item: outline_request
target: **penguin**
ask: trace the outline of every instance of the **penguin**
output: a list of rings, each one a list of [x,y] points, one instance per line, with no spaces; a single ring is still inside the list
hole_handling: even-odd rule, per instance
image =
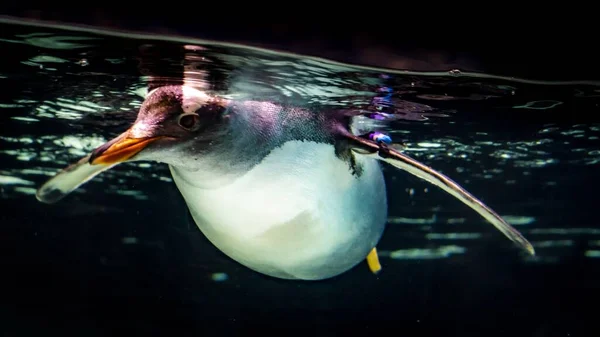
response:
[[[389,136],[375,132],[360,135],[353,124],[358,112],[343,110],[316,112],[309,109],[253,99],[226,99],[186,84],[165,84],[154,88],[148,93],[133,124],[120,135],[95,149],[88,155],[58,173],[39,188],[36,194],[38,200],[45,203],[55,203],[97,175],[123,162],[138,161],[152,161],[168,164],[172,176],[198,228],[214,246],[232,259],[257,272],[276,278],[294,280],[323,280],[340,275],[366,260],[371,271],[377,274],[381,269],[376,248],[386,225],[388,207],[382,165],[390,165],[439,187],[477,212],[528,254],[536,254],[531,244],[499,215],[447,176],[413,159],[394,146]]]

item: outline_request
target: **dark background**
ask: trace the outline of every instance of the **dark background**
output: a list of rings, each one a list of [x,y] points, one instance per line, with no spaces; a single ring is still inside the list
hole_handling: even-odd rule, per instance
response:
[[[101,2],[76,3],[63,1],[34,2],[15,2],[3,4],[0,14],[30,18],[179,35],[250,44],[334,59],[339,61],[394,68],[417,70],[447,70],[455,68],[512,76],[554,80],[565,79],[587,80],[600,78],[600,68],[597,64],[600,54],[597,44],[597,21],[592,7],[577,7],[562,3],[556,9],[549,2],[482,2],[470,3],[405,2],[309,3],[275,2],[271,3],[149,2]]]

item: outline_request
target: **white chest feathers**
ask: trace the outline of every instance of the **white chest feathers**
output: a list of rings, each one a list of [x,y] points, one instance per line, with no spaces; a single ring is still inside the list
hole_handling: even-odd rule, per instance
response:
[[[194,182],[194,173],[171,167],[173,177],[187,204],[198,227],[215,246],[231,258],[256,271],[276,277],[294,279],[322,279],[335,276],[351,268],[363,260],[381,237],[387,217],[386,191],[382,173],[377,161],[366,158],[356,158],[363,167],[360,177],[352,175],[348,164],[335,156],[333,146],[321,143],[297,141],[290,141],[275,149],[258,165],[229,184],[215,189],[202,189],[187,182]]]

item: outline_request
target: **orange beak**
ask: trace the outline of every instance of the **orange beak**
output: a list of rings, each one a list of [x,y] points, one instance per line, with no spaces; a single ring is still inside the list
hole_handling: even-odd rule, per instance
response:
[[[128,132],[125,133],[99,147],[93,151],[89,161],[91,165],[103,164],[104,165],[111,165],[123,162],[128,160],[137,154],[145,148],[151,143],[162,137],[161,136],[144,138],[128,138]]]

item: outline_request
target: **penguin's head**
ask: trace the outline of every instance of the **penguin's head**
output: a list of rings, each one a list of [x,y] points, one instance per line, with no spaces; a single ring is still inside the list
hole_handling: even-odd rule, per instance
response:
[[[223,99],[209,95],[204,92],[188,86],[177,85],[158,87],[149,93],[140,108],[137,118],[131,127],[120,135],[95,149],[88,160],[91,165],[112,165],[131,160],[151,160],[168,163],[177,166],[184,166],[191,161],[186,160],[186,153],[203,154],[209,154],[225,133],[227,128],[227,101]]]

